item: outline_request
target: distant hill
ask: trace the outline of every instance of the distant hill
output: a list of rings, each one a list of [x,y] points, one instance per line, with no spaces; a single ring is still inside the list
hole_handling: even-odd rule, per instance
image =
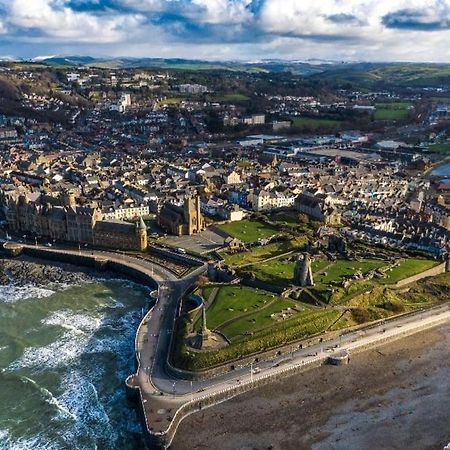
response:
[[[331,83],[335,86],[339,86],[352,85],[360,87],[372,88],[380,88],[392,86],[403,87],[401,86],[420,87],[448,87],[450,84],[450,64],[428,64],[406,63],[359,63],[355,64],[350,64],[345,67],[340,67],[332,66],[318,74],[312,75],[315,79]]]
[[[95,58],[87,56],[53,56],[39,58],[34,60],[47,65],[96,67],[100,68],[115,69],[138,68],[161,69],[196,70],[218,70],[241,71],[252,73],[273,73],[290,72],[300,75],[309,75],[319,73],[329,66],[328,62],[318,63],[309,63],[305,62],[274,60],[265,60],[254,62],[228,61],[218,61],[192,60],[176,58],[164,59],[166,58]]]

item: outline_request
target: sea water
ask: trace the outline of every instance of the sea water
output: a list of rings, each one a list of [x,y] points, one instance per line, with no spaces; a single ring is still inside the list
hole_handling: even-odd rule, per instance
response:
[[[126,281],[107,281],[86,282],[76,286],[51,285],[44,288],[32,286],[12,286],[0,287],[0,450],[57,450],[61,449],[82,450],[106,449],[137,450],[143,448],[142,436],[134,411],[127,405],[124,388],[124,379],[134,371],[134,338],[144,307],[149,305],[149,289]]]

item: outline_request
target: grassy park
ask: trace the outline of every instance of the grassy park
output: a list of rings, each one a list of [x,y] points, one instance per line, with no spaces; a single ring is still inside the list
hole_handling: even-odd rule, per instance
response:
[[[208,328],[226,338],[229,344],[216,350],[194,352],[184,342],[177,347],[174,356],[177,366],[193,370],[200,370],[255,353],[313,336],[354,326],[393,316],[400,313],[414,310],[438,302],[447,301],[450,290],[450,273],[445,274],[411,283],[407,289],[397,289],[394,283],[434,267],[439,262],[419,257],[382,259],[344,259],[330,260],[323,255],[312,260],[312,268],[315,286],[300,289],[300,295],[290,297],[240,284],[222,285],[206,284],[198,289],[197,294],[203,297],[207,303],[206,315]],[[239,275],[244,277],[251,272],[258,281],[283,288],[292,289],[292,280],[297,253],[281,256],[265,262],[264,257],[287,248],[269,246],[292,245],[291,240],[258,247],[249,252],[228,256],[236,265]],[[187,334],[187,321],[178,329],[178,340]],[[201,319],[198,315],[190,327],[199,332],[201,325]],[[261,225],[252,223],[249,229],[254,229]],[[244,261],[251,261],[250,265],[242,267]]]
[[[395,102],[393,103],[382,103],[376,104],[375,119],[378,120],[403,120],[408,118],[409,112],[413,105],[409,103],[401,102]]]
[[[237,222],[232,222],[218,226],[222,231],[242,241],[247,243],[257,241],[258,239],[262,239],[267,238],[273,235],[278,233],[278,230],[270,225],[257,220],[244,220]]]
[[[297,117],[292,118],[293,127],[303,129],[305,128],[314,130],[321,129],[326,129],[332,131],[340,130],[343,126],[343,122],[338,120],[322,118]]]
[[[292,251],[301,248],[306,242],[306,238],[299,237],[293,239],[271,243],[263,246],[257,246],[246,252],[237,253],[221,252],[220,254],[226,264],[230,266],[238,267],[257,263]]]
[[[437,153],[445,155],[450,155],[450,142],[446,143],[439,143],[433,144],[428,147],[428,151],[432,153]]]

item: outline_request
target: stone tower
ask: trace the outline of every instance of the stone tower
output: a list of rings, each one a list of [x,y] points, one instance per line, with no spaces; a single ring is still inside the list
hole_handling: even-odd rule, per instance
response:
[[[202,328],[201,332],[202,338],[203,340],[208,339],[209,335],[210,337],[210,332],[208,328],[207,329],[206,314],[206,308],[204,303],[203,302],[202,309]]]
[[[143,220],[141,216],[140,218],[136,224],[136,233],[139,245],[140,250],[143,251],[147,249],[148,242],[147,239],[147,228],[144,221]]]
[[[299,256],[296,262],[294,270],[294,284],[304,287],[309,286],[314,286],[314,284],[311,266],[311,262],[310,255],[306,252],[303,256]]]
[[[204,229],[204,220],[200,210],[200,198],[197,194],[197,196],[193,198],[186,198],[184,203],[184,207],[185,219],[187,223],[187,234],[190,235],[200,232]]]
[[[63,206],[68,208],[72,208],[76,207],[76,199],[75,195],[72,191],[66,190],[65,190],[61,193],[60,200]]]

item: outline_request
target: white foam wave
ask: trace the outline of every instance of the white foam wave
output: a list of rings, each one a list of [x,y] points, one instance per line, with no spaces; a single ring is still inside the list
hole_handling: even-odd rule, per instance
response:
[[[17,369],[27,367],[31,367],[37,370],[44,370],[68,365],[80,357],[83,353],[92,335],[101,327],[102,317],[96,317],[77,314],[65,311],[61,311],[53,314],[41,322],[47,325],[59,325],[67,330],[59,339],[44,347],[32,347],[26,348],[22,356],[8,367],[11,369]]]
[[[4,286],[0,286],[0,301],[4,303],[13,303],[22,300],[33,298],[39,299],[49,297],[55,293],[55,291],[50,289],[38,287],[31,285],[20,286],[14,285],[8,285]]]
[[[112,426],[108,415],[103,404],[99,399],[97,390],[88,377],[87,377],[79,371],[73,371],[65,376],[62,382],[64,393],[58,398],[58,402],[73,415],[76,419],[75,429],[73,431],[75,435],[86,434],[90,436],[95,436],[96,439],[102,439],[110,441],[116,436],[116,432]]]
[[[0,430],[0,450],[31,450],[29,449],[38,450],[58,450],[62,448],[53,442],[47,442],[43,436],[38,436],[28,439],[21,439],[13,441],[7,430]]]
[[[70,311],[58,311],[43,320],[42,323],[46,325],[55,325],[78,333],[91,334],[100,328],[102,321],[102,317],[96,317],[73,313]]]
[[[41,393],[47,403],[56,407],[61,417],[66,419],[68,418],[73,419],[77,419],[70,411],[60,404],[58,400],[50,391],[36,383],[36,381],[28,377],[23,376],[22,379],[27,382],[33,384]]]

